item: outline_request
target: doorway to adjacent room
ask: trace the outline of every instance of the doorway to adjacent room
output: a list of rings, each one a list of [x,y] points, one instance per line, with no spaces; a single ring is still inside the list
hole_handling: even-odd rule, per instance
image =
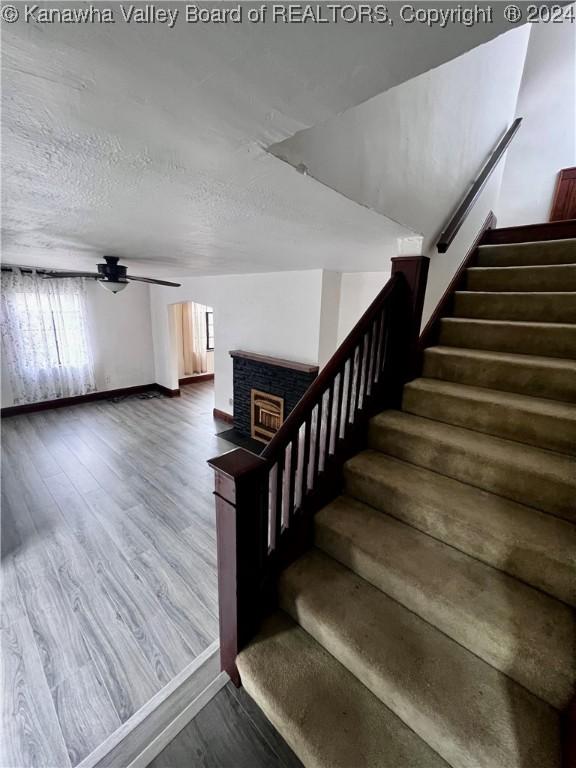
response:
[[[194,302],[190,301],[172,305],[172,310],[174,314],[174,322],[178,360],[178,378],[180,384],[192,383],[201,379],[211,379],[214,375],[214,317],[212,307]]]

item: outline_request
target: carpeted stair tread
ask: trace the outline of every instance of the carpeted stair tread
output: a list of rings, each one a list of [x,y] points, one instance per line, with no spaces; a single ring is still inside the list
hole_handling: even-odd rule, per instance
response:
[[[576,264],[565,264],[561,265],[490,267],[472,267],[467,270],[467,290],[474,291],[526,291],[551,292],[576,291]]]
[[[432,379],[419,378],[404,386],[402,409],[412,414],[547,449],[574,455],[576,451],[576,405],[550,400]]]
[[[493,389],[497,389],[537,397],[576,403],[576,361],[550,357],[545,357],[441,346],[425,349],[424,358],[423,377],[439,379]]]
[[[499,320],[530,321],[542,321],[554,323],[576,323],[576,292],[493,292],[471,291],[456,291],[454,297],[453,315],[457,317],[479,318]]]
[[[486,267],[495,266],[523,266],[570,264],[576,263],[576,239],[565,239],[563,240],[556,240],[496,245],[483,245],[478,248],[478,265]]]
[[[565,707],[573,694],[576,624],[573,612],[567,605],[482,562],[350,497],[341,496],[315,516],[315,538],[316,546],[490,664],[521,684],[533,693],[557,708]],[[554,647],[554,655],[550,658],[550,647]]]
[[[439,768],[448,768],[447,764],[389,709],[331,655],[285,614],[279,612],[265,621],[260,633],[238,657],[237,663],[244,687],[307,768]]]
[[[576,359],[576,324],[568,324],[463,318],[442,318],[439,343],[444,346],[450,346],[542,356]]]
[[[572,457],[401,412],[389,410],[377,415],[370,421],[368,437],[369,446],[394,457],[434,471],[488,491],[576,522],[576,460]]]
[[[564,520],[422,468],[389,457],[377,451],[367,450],[350,459],[344,467],[345,489],[347,494],[408,524],[482,561],[514,576],[572,605],[576,605],[576,526]]]
[[[281,607],[454,768],[559,768],[559,732],[558,714],[554,709],[419,617],[332,559],[313,549],[282,574],[279,589]]]

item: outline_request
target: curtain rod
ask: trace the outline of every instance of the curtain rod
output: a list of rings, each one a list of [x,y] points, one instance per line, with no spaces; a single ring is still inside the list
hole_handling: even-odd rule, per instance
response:
[[[39,272],[44,272],[49,271],[48,268],[38,268],[25,266],[11,265],[1,264],[1,272],[8,271],[19,270],[22,272],[30,273]]]

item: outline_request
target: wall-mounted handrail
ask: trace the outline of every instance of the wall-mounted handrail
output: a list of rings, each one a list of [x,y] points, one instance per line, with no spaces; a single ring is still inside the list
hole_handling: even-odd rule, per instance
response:
[[[493,151],[477,177],[472,184],[469,190],[443,230],[437,243],[438,252],[445,253],[456,236],[477,200],[480,194],[511,142],[518,130],[522,121],[522,117],[517,117],[503,136]]]
[[[370,417],[382,408],[399,406],[403,384],[409,376],[420,323],[428,265],[426,256],[393,258],[392,276],[309,388],[260,456],[238,448],[208,462],[215,472],[221,663],[234,681],[239,682],[235,661],[238,652],[251,638],[264,611],[274,602],[275,588],[279,571],[312,545],[313,514],[341,492],[343,463],[363,445]]]

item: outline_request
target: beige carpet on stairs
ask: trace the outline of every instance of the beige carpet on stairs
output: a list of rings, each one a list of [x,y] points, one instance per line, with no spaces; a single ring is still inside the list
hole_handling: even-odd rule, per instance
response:
[[[560,713],[574,696],[576,671],[576,240],[479,247],[478,265],[469,270],[466,288],[455,295],[454,316],[443,320],[439,346],[426,350],[422,377],[406,385],[401,410],[381,413],[371,421],[368,447],[345,465],[345,493],[315,516],[315,547],[281,575],[279,612],[265,622],[260,634],[237,658],[243,685],[307,767],[314,768],[561,768]]]

